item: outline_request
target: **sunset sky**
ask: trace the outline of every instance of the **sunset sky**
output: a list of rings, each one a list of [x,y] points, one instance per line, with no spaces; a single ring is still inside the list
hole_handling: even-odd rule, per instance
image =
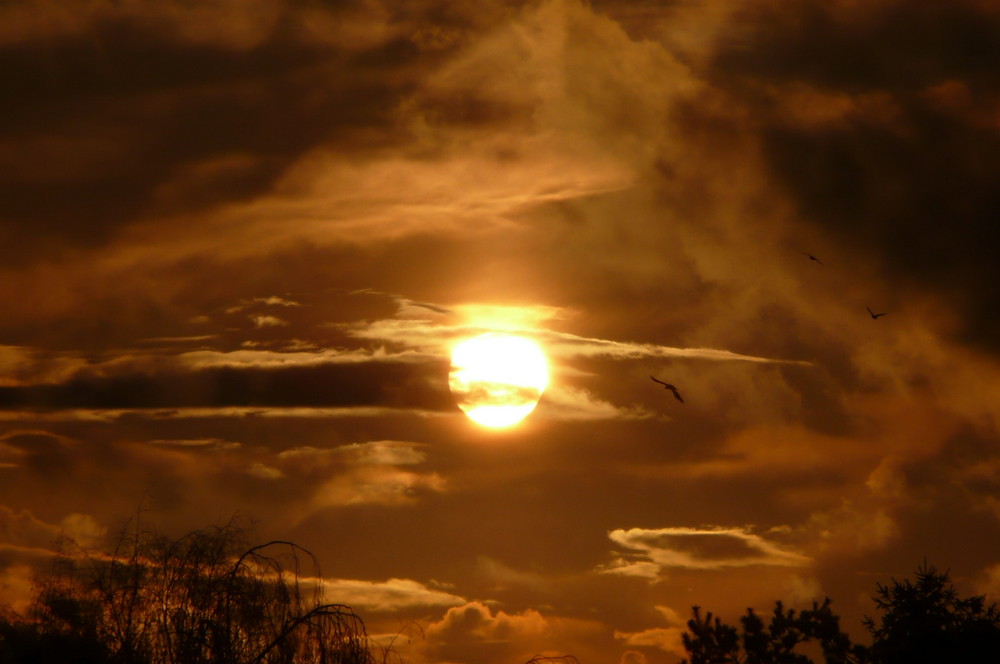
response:
[[[948,569],[961,592],[1000,598],[1000,8],[992,0],[528,0],[13,1],[0,4],[0,599],[23,608],[33,569],[47,566],[61,536],[99,547],[135,516],[172,535],[238,518],[256,521],[256,539],[291,539],[319,556],[328,599],[353,606],[376,637],[416,624],[396,646],[408,664],[521,664],[534,654],[573,654],[584,664],[674,664],[683,654],[679,635],[694,603],[733,622],[749,605],[767,613],[777,598],[796,608],[829,595],[844,627],[861,641],[875,583],[908,576],[924,561]],[[550,383],[533,414],[509,429],[485,429],[462,414],[448,388],[451,347],[463,338],[503,329],[536,340],[549,359]],[[684,404],[649,379],[650,374],[678,386]]]

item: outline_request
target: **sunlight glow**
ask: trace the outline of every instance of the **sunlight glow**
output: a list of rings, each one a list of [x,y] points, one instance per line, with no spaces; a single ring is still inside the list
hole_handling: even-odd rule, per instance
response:
[[[486,427],[499,428],[510,426],[520,421],[533,410],[548,384],[548,367],[545,355],[536,343],[524,337],[491,332],[462,341],[453,348],[449,386],[459,406],[470,419]]]

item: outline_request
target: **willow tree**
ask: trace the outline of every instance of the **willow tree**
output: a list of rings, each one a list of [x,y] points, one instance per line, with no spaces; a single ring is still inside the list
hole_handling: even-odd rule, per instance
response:
[[[66,657],[60,661],[101,662],[132,664],[374,664],[377,660],[362,620],[346,605],[325,602],[317,559],[305,549],[287,540],[248,546],[246,528],[231,524],[197,531],[176,540],[136,528],[122,535],[111,552],[63,554],[51,573],[38,581],[34,601],[26,617],[19,622],[8,618],[0,632],[0,663],[32,660],[29,651],[19,660],[16,651],[36,649],[38,655]]]

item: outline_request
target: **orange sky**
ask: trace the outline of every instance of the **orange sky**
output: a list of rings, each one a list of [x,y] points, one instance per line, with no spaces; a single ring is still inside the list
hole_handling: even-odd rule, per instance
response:
[[[575,654],[583,664],[670,664],[683,654],[678,637],[694,603],[734,621],[748,605],[766,612],[776,598],[796,607],[827,595],[856,637],[876,583],[910,574],[923,560],[948,569],[961,591],[1000,597],[1000,201],[994,184],[1000,163],[1000,11],[989,2],[756,0],[461,2],[430,0],[121,2],[51,0],[0,4],[0,470],[0,601],[22,602],[31,568],[45,564],[61,534],[97,547],[141,507],[158,529],[177,534],[244,515],[257,521],[259,537],[291,539],[319,555],[329,599],[352,605],[377,636],[413,619],[424,631],[400,652],[412,664],[519,664],[535,654]],[[553,377],[537,409],[519,427],[496,432],[471,424],[448,393],[448,349],[459,339],[495,329],[519,330],[546,349]],[[684,404],[648,380],[651,374],[679,386]]]

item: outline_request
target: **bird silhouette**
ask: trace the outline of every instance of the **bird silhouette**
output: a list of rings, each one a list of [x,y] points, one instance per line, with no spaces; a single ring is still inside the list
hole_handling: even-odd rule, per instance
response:
[[[876,320],[880,317],[886,315],[887,312],[878,313],[878,314],[874,313],[868,306],[865,307],[869,314],[870,314],[871,318]]]
[[[801,252],[811,260],[821,265],[824,263],[815,256],[805,251]]]
[[[671,391],[676,399],[682,403],[684,403],[684,400],[674,385],[667,383],[656,378],[650,375],[650,378],[655,382],[664,386],[664,388]]]

